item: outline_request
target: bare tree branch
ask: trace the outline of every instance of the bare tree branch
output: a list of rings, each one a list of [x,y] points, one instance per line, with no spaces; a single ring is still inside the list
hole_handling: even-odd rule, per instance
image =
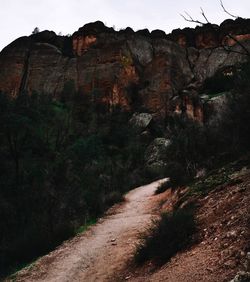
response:
[[[208,24],[210,24],[210,23],[207,18],[205,14],[203,9],[201,8],[203,7],[200,7],[201,10],[201,14]]]
[[[231,39],[238,45],[241,47],[244,52],[236,51],[238,50],[234,50],[228,46],[224,45],[226,44],[222,44],[223,49],[228,52],[237,53],[244,55],[246,55],[250,57],[250,50],[242,43],[237,39],[237,37],[229,33],[225,35]],[[185,15],[181,14],[180,14],[183,19],[188,22],[196,23],[201,25],[210,24],[213,30],[214,28],[215,32],[217,32],[215,29],[214,25],[209,21],[204,11],[201,6],[200,11],[201,9],[201,14],[205,20],[207,22],[202,22],[198,20],[193,18],[190,14],[185,11]],[[220,0],[221,7],[222,7],[224,12],[231,16],[231,17],[238,18],[238,17],[231,14],[226,10],[223,4],[222,0]]]
[[[236,19],[237,18],[239,17],[237,16],[236,16],[227,11],[224,5],[222,0],[220,0],[220,4],[224,12],[230,16]]]
[[[227,36],[234,41],[235,41],[236,45],[237,44],[245,51],[246,55],[250,57],[250,50],[249,52],[248,48],[245,47],[243,43],[242,43],[234,36],[229,33],[228,32]]]
[[[185,20],[185,21],[199,24],[204,25],[204,23],[200,21],[196,20],[195,20],[185,11],[184,13],[187,15],[185,16],[182,14],[179,15]]]

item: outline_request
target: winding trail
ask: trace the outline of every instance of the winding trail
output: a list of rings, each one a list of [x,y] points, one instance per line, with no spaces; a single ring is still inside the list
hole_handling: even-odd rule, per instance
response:
[[[33,281],[60,282],[85,281],[89,282],[96,281],[116,281],[117,274],[125,267],[127,262],[133,257],[138,240],[138,234],[147,228],[150,224],[152,219],[157,217],[160,197],[153,197],[155,191],[160,183],[164,182],[167,179],[163,179],[144,186],[142,186],[133,190],[126,194],[124,203],[116,205],[109,210],[104,217],[99,220],[98,223],[91,227],[85,232],[64,243],[54,251],[36,261],[33,265],[19,272],[13,279],[15,281]]]

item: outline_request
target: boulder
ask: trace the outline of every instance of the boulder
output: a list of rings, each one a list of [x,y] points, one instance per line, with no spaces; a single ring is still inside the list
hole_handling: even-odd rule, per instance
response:
[[[206,99],[205,102],[204,107],[207,114],[207,118],[206,123],[207,123],[211,126],[215,126],[219,124],[217,123],[222,120],[223,116],[227,110],[228,108],[228,95],[230,95],[230,93],[228,92],[222,92],[224,93],[219,93],[215,96],[213,97],[209,97],[207,101]]]
[[[237,273],[237,275],[229,282],[249,282],[250,280],[250,273],[248,272],[241,271]]]
[[[128,44],[132,57],[142,65],[144,66],[151,62],[153,58],[153,50],[152,46],[149,41],[145,40],[146,39],[142,38],[137,37],[139,38],[134,38],[128,41]]]
[[[149,125],[151,122],[153,118],[153,116],[151,114],[147,113],[134,113],[132,117],[129,122],[134,129],[140,132],[144,131]]]

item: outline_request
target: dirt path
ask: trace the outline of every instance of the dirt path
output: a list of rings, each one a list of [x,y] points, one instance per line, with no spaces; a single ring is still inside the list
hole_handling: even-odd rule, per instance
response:
[[[157,213],[160,197],[152,197],[159,184],[165,180],[161,180],[135,189],[126,194],[126,202],[115,206],[108,211],[106,216],[100,220],[86,232],[77,236],[71,240],[67,241],[54,251],[38,260],[35,264],[17,274],[13,281],[54,281],[62,282],[71,281],[113,281],[113,277],[124,267],[129,259],[133,256],[138,238],[138,234],[148,227],[153,217],[157,216]]]

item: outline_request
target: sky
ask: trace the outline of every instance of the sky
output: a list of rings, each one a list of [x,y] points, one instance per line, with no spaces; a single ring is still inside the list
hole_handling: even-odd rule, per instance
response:
[[[217,23],[221,23],[224,19],[229,17],[223,11],[218,0],[0,0],[0,50],[17,38],[26,35],[30,35],[36,26],[41,30],[52,30],[58,33],[67,34],[71,34],[80,27],[87,23],[99,20],[103,21],[107,26],[114,27],[118,30],[130,26],[135,30],[147,28],[150,30],[159,29],[169,33],[176,28],[183,28],[187,26],[195,27],[195,24],[186,22],[179,14],[186,11],[196,19],[202,19],[200,12],[200,6],[204,10],[210,22]],[[224,6],[232,13],[242,17],[250,17],[250,0],[240,0],[236,1],[230,0],[223,0]]]

